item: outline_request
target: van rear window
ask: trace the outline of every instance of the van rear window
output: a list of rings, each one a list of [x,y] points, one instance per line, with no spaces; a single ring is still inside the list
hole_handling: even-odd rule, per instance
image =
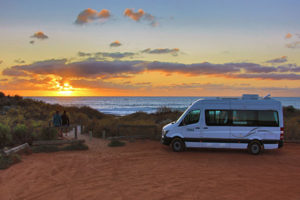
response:
[[[232,125],[243,126],[254,126],[256,125],[257,117],[257,111],[251,110],[233,110],[232,113]]]
[[[275,127],[279,126],[278,113],[275,111],[258,111],[258,126],[275,126]]]

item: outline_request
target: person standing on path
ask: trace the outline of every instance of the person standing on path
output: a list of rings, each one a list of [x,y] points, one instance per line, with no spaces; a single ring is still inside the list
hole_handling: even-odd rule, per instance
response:
[[[53,115],[53,123],[54,127],[56,127],[58,131],[60,137],[62,137],[62,133],[61,129],[62,123],[62,119],[59,113],[59,111],[55,111],[57,112]]]
[[[62,116],[61,115],[62,122],[62,126],[63,130],[66,134],[67,137],[67,135],[69,124],[69,118],[67,114],[66,115],[66,111],[65,110]]]

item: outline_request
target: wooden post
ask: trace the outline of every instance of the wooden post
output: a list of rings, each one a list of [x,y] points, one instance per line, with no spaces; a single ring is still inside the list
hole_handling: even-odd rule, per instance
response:
[[[74,131],[75,135],[75,139],[77,139],[77,126],[76,124],[74,128],[75,130]]]
[[[28,150],[26,151],[30,152],[30,147],[28,143],[27,143],[20,145],[16,147],[10,149],[6,151],[4,151],[6,155],[9,155],[13,153],[16,153],[22,150]]]
[[[90,130],[89,133],[89,139],[91,142],[92,138],[92,130]]]
[[[102,139],[105,139],[106,137],[106,131],[104,129],[102,132]]]
[[[80,126],[80,134],[83,134],[83,128],[84,128],[82,124]]]

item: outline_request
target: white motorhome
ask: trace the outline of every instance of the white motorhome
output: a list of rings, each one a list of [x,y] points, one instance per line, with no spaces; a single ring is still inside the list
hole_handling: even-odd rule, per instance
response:
[[[257,155],[264,149],[275,149],[283,146],[283,136],[284,132],[283,117],[281,102],[273,99],[268,96],[261,98],[257,95],[250,94],[246,94],[239,98],[218,98],[206,100],[198,100],[192,103],[175,123],[173,122],[163,127],[161,142],[166,145],[171,145],[173,151],[177,152],[182,151],[186,148],[222,148],[247,149],[251,153]]]

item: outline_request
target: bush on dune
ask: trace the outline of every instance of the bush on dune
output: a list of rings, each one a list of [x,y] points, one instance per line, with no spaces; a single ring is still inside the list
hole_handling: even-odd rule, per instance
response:
[[[32,134],[31,136],[31,131],[23,124],[17,124],[13,129],[12,133],[13,137],[13,140],[15,144],[20,144],[27,143],[31,144],[33,139]]]
[[[63,145],[65,146],[55,145],[46,145],[36,146],[32,147],[32,151],[35,153],[48,153],[62,151],[71,151],[84,150],[88,150],[88,146],[86,144],[80,143],[75,143],[77,144]]]
[[[123,146],[127,143],[117,140],[111,140],[111,142],[107,145],[110,147],[118,147]]]
[[[16,154],[11,154],[7,156],[8,155],[1,155],[0,153],[0,169],[6,169],[12,165],[21,161],[20,156]]]
[[[12,142],[12,136],[11,134],[8,126],[0,123],[0,149],[7,145],[11,144]]]
[[[58,135],[58,132],[56,128],[52,127],[43,127],[41,130],[39,135],[37,135],[37,139],[44,140],[53,140],[57,139]]]
[[[300,111],[299,109],[295,109],[293,106],[283,107],[284,120],[285,136],[286,141],[287,140],[300,140]]]
[[[61,150],[67,151],[82,150],[87,150],[89,149],[87,145],[83,143],[76,143],[78,144],[73,144],[62,147]]]

